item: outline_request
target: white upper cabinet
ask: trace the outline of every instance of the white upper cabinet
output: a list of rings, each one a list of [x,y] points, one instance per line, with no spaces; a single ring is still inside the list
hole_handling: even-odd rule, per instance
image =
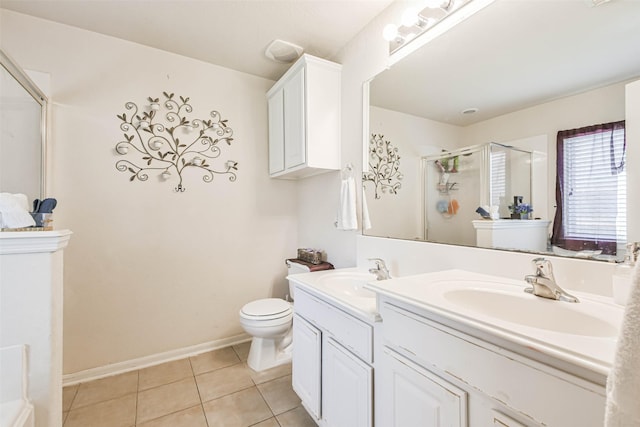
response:
[[[269,172],[271,176],[288,179],[296,179],[340,169],[340,137],[341,73],[341,65],[304,54],[267,93],[269,120]]]

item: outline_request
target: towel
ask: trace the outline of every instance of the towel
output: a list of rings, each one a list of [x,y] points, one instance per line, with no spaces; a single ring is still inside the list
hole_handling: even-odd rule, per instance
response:
[[[29,213],[29,203],[26,195],[22,194],[0,193],[0,228],[6,228],[10,229],[35,226],[35,221]]]
[[[356,203],[356,186],[354,178],[352,176],[342,177],[340,195],[340,203],[337,214],[337,220],[335,224],[339,230],[358,230]]]
[[[640,426],[640,404],[637,403],[640,394],[640,261],[632,271],[632,287],[624,313],[621,330],[618,339],[613,365],[607,380],[607,393],[605,416],[605,427],[625,427]]]
[[[368,230],[372,228],[366,197],[366,195],[363,190],[362,195],[362,222],[363,230]]]

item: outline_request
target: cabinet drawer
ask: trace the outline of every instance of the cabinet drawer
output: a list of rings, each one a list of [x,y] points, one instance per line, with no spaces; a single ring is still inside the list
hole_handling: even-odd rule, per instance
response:
[[[497,400],[512,410],[525,416],[537,424],[552,426],[601,426],[604,418],[605,388],[517,355],[499,347],[476,339],[439,324],[387,301],[382,301],[380,313],[383,319],[385,344],[395,349],[425,368],[461,379],[476,390]]]
[[[304,290],[296,286],[294,304],[294,309],[296,313],[311,323],[322,329],[332,336],[333,338],[354,353],[364,361],[371,364],[373,360],[373,346],[372,327],[364,322],[329,304],[304,291]]]

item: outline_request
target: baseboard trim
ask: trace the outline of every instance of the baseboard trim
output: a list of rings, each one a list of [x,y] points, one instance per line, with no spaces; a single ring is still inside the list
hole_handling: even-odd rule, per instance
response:
[[[172,350],[122,362],[112,364],[63,375],[63,386],[67,386],[111,376],[136,370],[160,364],[193,356],[210,351],[246,342],[252,339],[248,334],[242,334],[234,336],[178,349]]]

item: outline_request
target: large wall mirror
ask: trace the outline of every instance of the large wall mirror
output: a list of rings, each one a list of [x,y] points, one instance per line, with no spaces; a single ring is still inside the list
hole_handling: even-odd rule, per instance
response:
[[[640,78],[640,24],[640,1],[593,2],[585,0],[497,0],[444,34],[432,40],[369,81],[369,133],[364,144],[363,187],[372,227],[362,231],[366,235],[572,256],[609,261],[624,256],[626,219],[625,134],[604,133],[582,153],[595,158],[595,146],[601,147],[609,188],[600,192],[608,197],[582,205],[570,215],[564,206],[563,228],[576,226],[599,241],[607,241],[608,247],[553,244],[554,222],[560,223],[556,213],[557,132],[625,121],[625,85]],[[591,172],[571,184],[562,172],[562,198],[598,187]],[[581,157],[565,148],[561,168]],[[485,219],[477,211],[479,207],[486,212]],[[585,163],[582,170],[595,167]]]
[[[0,192],[17,193],[24,193],[30,200],[45,198],[45,178],[46,98],[43,93],[26,74],[10,57],[0,49]]]

